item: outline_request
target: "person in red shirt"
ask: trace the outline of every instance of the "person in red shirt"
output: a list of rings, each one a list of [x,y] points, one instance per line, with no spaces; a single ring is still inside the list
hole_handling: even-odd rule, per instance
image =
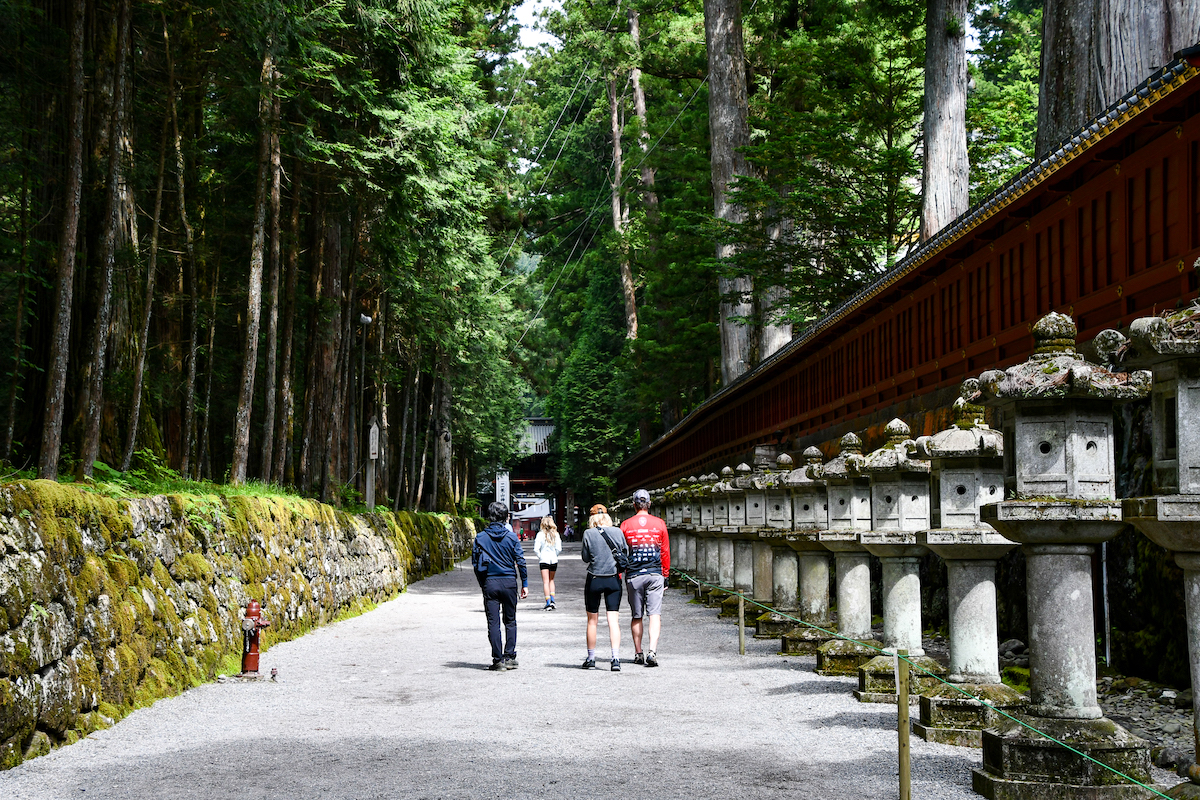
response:
[[[626,575],[627,594],[632,612],[631,629],[635,652],[634,663],[652,667],[658,666],[657,648],[661,627],[661,611],[663,594],[670,564],[669,540],[665,521],[649,513],[650,497],[646,489],[638,489],[633,495],[634,515],[620,525],[628,545],[630,562]],[[649,648],[643,655],[643,619],[649,616]]]

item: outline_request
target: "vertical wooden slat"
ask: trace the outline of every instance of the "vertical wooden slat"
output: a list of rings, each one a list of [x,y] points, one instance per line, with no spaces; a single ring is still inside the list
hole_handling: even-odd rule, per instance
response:
[[[1058,232],[1057,241],[1058,245],[1057,268],[1058,306],[1066,305],[1069,299],[1075,299],[1067,296],[1071,293],[1069,289],[1070,284],[1069,277],[1072,273],[1073,262],[1069,260],[1069,238],[1067,234],[1067,220],[1064,216],[1058,222]]]

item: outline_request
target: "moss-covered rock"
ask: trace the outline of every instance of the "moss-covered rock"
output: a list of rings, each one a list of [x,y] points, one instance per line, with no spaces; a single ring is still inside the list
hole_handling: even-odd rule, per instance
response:
[[[443,515],[372,513],[356,517],[312,501],[289,498],[228,497],[179,495],[115,500],[51,481],[23,481],[0,486],[0,769],[107,726],[130,711],[239,667],[241,610],[250,598],[258,599],[273,625],[263,640],[264,649],[332,620],[361,612],[403,591],[409,582],[450,567],[468,554],[477,526],[472,520]]]

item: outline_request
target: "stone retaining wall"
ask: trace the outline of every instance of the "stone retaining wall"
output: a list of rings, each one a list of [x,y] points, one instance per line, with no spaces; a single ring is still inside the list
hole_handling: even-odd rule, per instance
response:
[[[50,481],[23,481],[0,486],[0,770],[111,724],[136,708],[240,667],[240,618],[247,599],[259,599],[272,626],[264,635],[264,645],[293,638],[342,614],[353,613],[396,595],[412,581],[447,569],[468,554],[476,526],[469,519],[410,513],[350,515],[305,499],[174,495],[116,500]]]

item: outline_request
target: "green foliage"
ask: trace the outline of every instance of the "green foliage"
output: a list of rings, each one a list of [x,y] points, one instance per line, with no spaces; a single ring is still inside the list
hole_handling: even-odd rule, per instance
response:
[[[749,153],[757,175],[738,182],[737,196],[750,213],[749,222],[718,233],[742,247],[730,266],[732,273],[753,275],[756,285],[785,287],[790,294],[779,310],[781,317],[802,325],[823,315],[894,263],[913,244],[919,213],[917,148],[921,109],[924,30],[919,9],[908,3],[847,4],[830,2],[810,4],[813,16],[765,41],[762,69],[751,104],[752,124],[757,128]]]
[[[580,498],[596,497],[607,501],[611,498],[614,472],[628,453],[634,431],[619,412],[629,404],[617,375],[626,365],[623,358],[623,323],[615,274],[593,267],[583,296],[584,306],[581,313],[581,326],[560,376],[547,402],[547,409],[557,421],[551,443],[552,468],[561,485],[573,489]]]
[[[979,202],[1030,163],[1033,157],[1036,132],[1040,59],[1041,4],[1030,0],[995,0],[989,4],[976,6],[973,23],[979,34],[979,47],[968,67],[975,86],[968,99],[967,118],[972,203]]]

